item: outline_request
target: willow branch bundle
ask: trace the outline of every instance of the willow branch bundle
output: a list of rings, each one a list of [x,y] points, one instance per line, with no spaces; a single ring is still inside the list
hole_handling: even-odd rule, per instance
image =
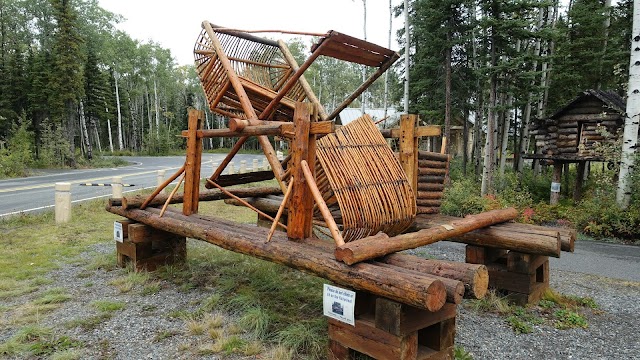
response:
[[[416,215],[416,205],[414,193],[403,169],[370,117],[365,115],[336,131],[336,133],[325,136],[317,142],[317,155],[322,171],[317,172],[317,185],[329,208],[339,207],[342,220],[344,241],[348,242],[375,234],[381,231],[393,236],[399,234],[411,225]]]

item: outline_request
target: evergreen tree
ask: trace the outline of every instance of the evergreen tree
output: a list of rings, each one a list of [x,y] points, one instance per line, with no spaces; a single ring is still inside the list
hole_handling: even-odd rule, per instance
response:
[[[51,0],[54,8],[57,27],[55,34],[53,49],[54,66],[51,85],[53,92],[52,110],[54,119],[65,129],[67,138],[70,145],[68,162],[71,166],[75,166],[75,139],[78,109],[79,100],[83,94],[83,73],[84,59],[81,51],[82,39],[78,31],[78,24],[77,15],[72,5],[72,0]]]

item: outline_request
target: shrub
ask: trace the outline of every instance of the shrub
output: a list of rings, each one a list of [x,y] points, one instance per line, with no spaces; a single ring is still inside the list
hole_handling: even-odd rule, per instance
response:
[[[489,207],[489,199],[481,196],[479,186],[470,179],[462,179],[457,181],[453,181],[449,187],[445,189],[441,208],[441,212],[448,215],[463,217],[464,216],[481,212]]]
[[[33,156],[32,152],[33,144],[33,133],[28,130],[28,123],[24,115],[18,119],[18,123],[12,127],[10,135],[6,143],[6,148],[0,148],[0,178],[5,177],[19,177],[27,175],[27,169],[33,165]]]

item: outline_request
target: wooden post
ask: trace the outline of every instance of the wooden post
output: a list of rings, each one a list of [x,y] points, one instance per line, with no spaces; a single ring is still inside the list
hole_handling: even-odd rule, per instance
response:
[[[190,215],[198,212],[201,158],[202,158],[202,139],[197,137],[197,130],[202,130],[204,113],[194,109],[190,109],[188,116],[188,132],[185,168],[185,179],[184,192],[183,215]]]
[[[400,122],[399,152],[400,158],[400,162],[411,184],[413,190],[417,192],[417,171],[418,167],[417,144],[417,139],[415,135],[415,128],[417,120],[417,115],[402,115]]]
[[[582,196],[582,190],[586,165],[586,161],[579,161],[577,167],[576,182],[573,197],[574,202],[579,202]]]
[[[70,191],[71,187],[71,184],[66,182],[55,183],[55,220],[56,224],[64,223],[68,222],[71,218],[71,195]]]
[[[550,205],[554,205],[558,204],[559,199],[560,195],[560,189],[562,178],[563,164],[555,160],[553,167],[553,174],[551,188]]]
[[[292,186],[290,205],[288,209],[288,229],[287,234],[290,239],[302,239],[310,237],[312,232],[313,208],[313,197],[309,196],[308,185],[306,181],[301,163],[302,159],[311,164],[315,164],[315,135],[310,136],[309,132],[310,128],[311,114],[310,104],[297,102],[295,108],[294,117],[295,137],[291,143],[293,187]]]

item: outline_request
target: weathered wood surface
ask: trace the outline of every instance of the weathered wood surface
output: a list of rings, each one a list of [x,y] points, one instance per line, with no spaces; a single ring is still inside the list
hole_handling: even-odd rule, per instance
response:
[[[495,210],[475,215],[470,215],[464,218],[430,228],[421,230],[414,233],[407,233],[390,238],[386,234],[382,233],[348,243],[336,249],[335,255],[337,259],[350,265],[363,261],[400,251],[414,248],[430,244],[435,242],[462,235],[473,230],[494,224],[515,219],[518,215],[518,211],[512,207],[507,209]]]
[[[554,241],[559,235],[562,251],[573,252],[577,233],[574,229],[555,228],[521,223],[505,222],[506,223],[497,224],[481,229],[477,229],[460,237],[447,239],[451,241],[503,249],[521,251],[527,253],[559,257],[560,253],[556,249]],[[446,221],[451,221],[459,218],[445,215],[436,214],[432,215],[422,215],[417,217],[413,228],[417,230],[431,227]]]
[[[479,264],[469,264],[443,260],[422,259],[414,256],[401,254],[391,254],[384,257],[379,260],[381,262],[416,271],[423,273],[434,275],[459,281],[463,283],[465,288],[465,297],[470,298],[481,299],[486,295],[488,286],[488,272],[486,266]]]
[[[108,211],[171,233],[206,241],[229,250],[267,260],[311,273],[335,282],[340,285],[362,290],[403,303],[432,311],[438,311],[446,302],[446,289],[441,281],[412,273],[406,273],[366,263],[348,266],[335,260],[330,252],[307,244],[289,241],[284,233],[276,233],[271,242],[265,242],[268,233],[268,229],[212,218],[197,214],[188,217],[169,209],[163,218],[158,216],[159,210],[152,208],[146,210],[132,209],[128,210],[115,206],[107,206]]]
[[[261,171],[242,173],[238,174],[224,175],[219,176],[216,180],[211,180],[221,186],[228,186],[245,184],[269,180],[274,179],[274,173],[270,170],[265,171]],[[211,188],[214,186],[209,184],[207,188]]]
[[[281,188],[271,187],[258,187],[254,188],[232,189],[227,190],[238,197],[256,197],[270,195],[277,195],[282,194]],[[110,206],[123,206],[127,209],[138,208],[143,204],[147,197],[146,195],[137,195],[130,198],[126,197],[119,199],[109,199]],[[209,201],[220,200],[229,198],[229,196],[224,194],[222,191],[216,189],[212,190],[201,191],[198,196],[199,201]],[[147,206],[154,206],[163,205],[169,197],[164,194],[160,194],[153,199]],[[180,193],[172,197],[169,202],[171,204],[182,203],[184,200],[184,194]]]

